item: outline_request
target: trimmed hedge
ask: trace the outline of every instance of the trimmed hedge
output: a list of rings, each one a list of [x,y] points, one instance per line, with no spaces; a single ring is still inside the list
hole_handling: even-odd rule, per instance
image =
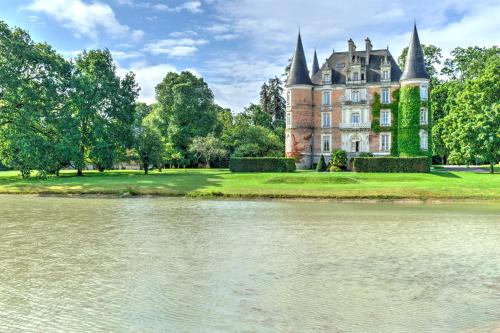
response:
[[[243,158],[236,157],[232,157],[229,162],[229,168],[231,172],[292,172],[296,171],[295,158],[270,157],[241,157]]]
[[[354,158],[353,169],[356,172],[390,173],[426,173],[430,172],[430,161],[428,157],[358,157]]]

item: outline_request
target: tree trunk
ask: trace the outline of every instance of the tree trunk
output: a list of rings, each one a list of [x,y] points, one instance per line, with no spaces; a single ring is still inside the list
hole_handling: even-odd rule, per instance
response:
[[[494,172],[494,163],[492,162],[490,162],[490,173],[493,174]]]
[[[80,146],[80,157],[82,164],[83,164],[85,153],[85,148],[82,143]],[[81,166],[79,166],[77,170],[77,176],[83,176],[83,167]]]
[[[145,175],[148,175],[149,169],[149,165],[148,164],[144,164],[144,171]]]
[[[83,173],[82,168],[78,168],[77,171],[77,176],[83,176]]]

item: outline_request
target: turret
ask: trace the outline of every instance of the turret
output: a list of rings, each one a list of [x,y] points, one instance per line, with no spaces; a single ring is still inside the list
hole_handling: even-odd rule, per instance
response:
[[[295,52],[293,57],[291,66],[290,71],[287,82],[286,86],[299,85],[312,85],[312,83],[309,76],[309,72],[302,43],[301,36],[299,30]]]
[[[319,65],[318,59],[317,57],[317,53],[315,49],[314,54],[313,62],[310,75],[312,81],[313,76],[320,70]]]
[[[404,70],[402,75],[400,79],[402,82],[406,80],[424,79],[428,81],[429,77],[426,69],[425,64],[423,51],[420,43],[416,25],[415,23],[414,25],[408,50],[406,62]]]

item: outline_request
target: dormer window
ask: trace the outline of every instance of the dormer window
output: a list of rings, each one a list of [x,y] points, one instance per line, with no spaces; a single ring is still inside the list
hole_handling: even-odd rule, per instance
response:
[[[383,76],[382,76],[384,80],[388,80],[389,78],[389,72],[388,70],[384,70],[383,72]]]
[[[358,81],[359,79],[359,74],[358,72],[354,72],[353,75],[353,81]]]
[[[329,73],[324,73],[323,76],[323,83],[325,84],[329,84],[331,81],[331,77]]]

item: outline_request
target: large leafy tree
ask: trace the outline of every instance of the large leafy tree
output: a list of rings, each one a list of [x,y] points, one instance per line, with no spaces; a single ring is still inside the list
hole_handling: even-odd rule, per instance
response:
[[[204,137],[198,137],[194,138],[189,148],[190,152],[194,154],[198,158],[205,164],[208,169],[211,165],[211,161],[224,158],[227,156],[227,152],[224,148],[220,140],[216,138],[213,134],[209,134],[208,136]]]
[[[37,169],[42,176],[49,172],[57,172],[62,167],[68,164],[72,155],[72,140],[66,136],[67,129],[71,127],[71,120],[68,110],[67,99],[71,74],[71,65],[62,58],[47,44],[36,43],[32,41],[28,33],[20,29],[11,29],[4,23],[0,21],[0,161],[4,164],[21,171],[22,177],[29,177],[31,171]]]
[[[156,114],[161,132],[163,136],[167,137],[167,142],[171,144],[173,150],[182,154],[184,159],[195,163],[196,158],[189,150],[189,146],[195,137],[205,137],[214,130],[217,119],[217,109],[215,106],[213,93],[203,79],[197,77],[190,72],[185,71],[181,73],[170,72],[156,88],[156,94],[158,106],[154,111]]]
[[[278,136],[284,140],[285,118],[286,103],[283,94],[284,90],[282,81],[277,77],[275,77],[270,79],[262,85],[260,95],[260,104],[262,111],[270,116],[272,129],[276,132]]]
[[[116,68],[109,50],[92,50],[81,54],[75,61],[74,84],[74,91],[72,95],[72,108],[75,125],[71,134],[76,137],[78,144],[78,152],[75,164],[78,170],[77,174],[82,176],[82,171],[88,161],[92,162],[102,171],[111,167],[119,158],[124,156],[126,149],[132,147],[133,129],[135,118],[135,101],[138,96],[138,88],[133,73],[129,73],[122,79],[116,74]]]

